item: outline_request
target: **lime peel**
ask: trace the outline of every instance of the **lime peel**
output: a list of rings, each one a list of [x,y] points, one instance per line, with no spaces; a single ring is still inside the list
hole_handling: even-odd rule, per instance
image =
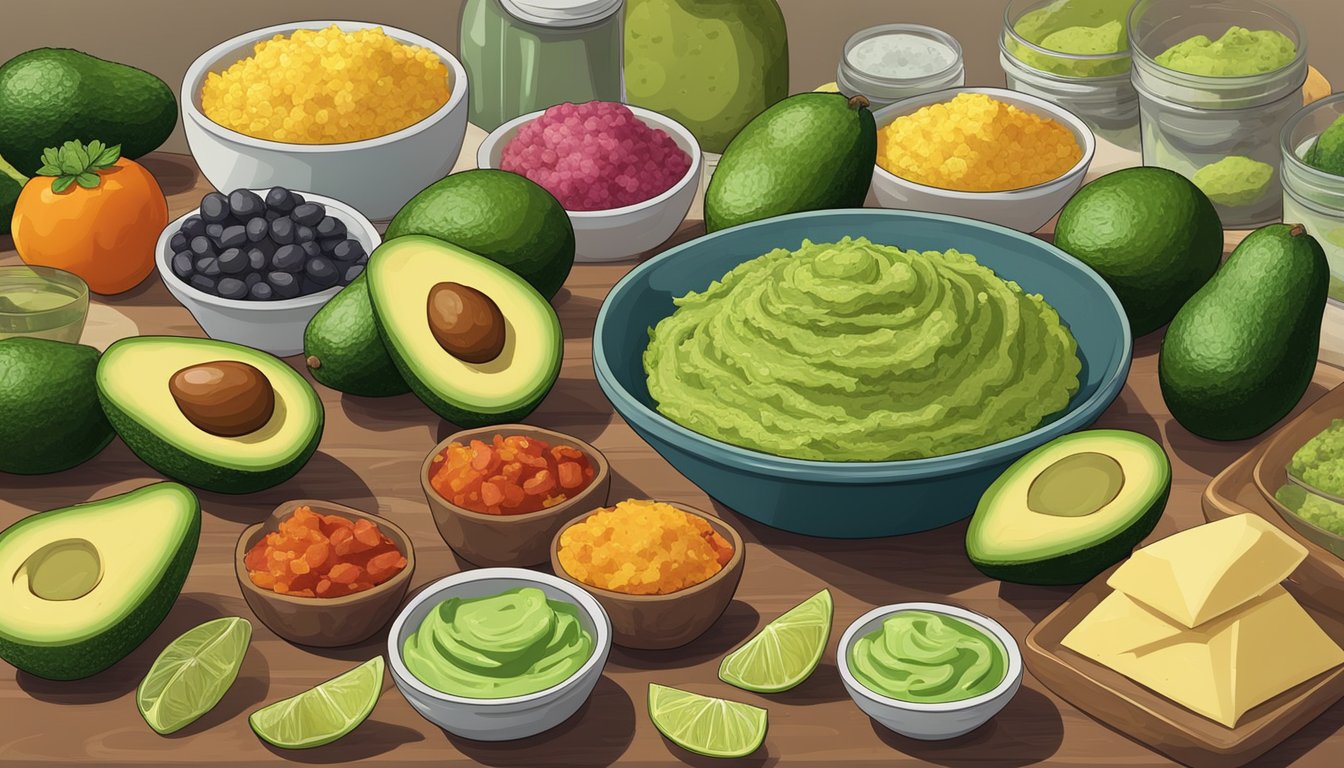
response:
[[[139,713],[154,730],[161,734],[173,733],[195,721],[215,707],[233,684],[248,649],[252,632],[251,622],[239,617],[226,617],[206,622],[187,631],[169,643],[159,655],[137,688],[136,703]]]
[[[382,691],[384,664],[382,656],[377,656],[311,689],[269,705],[252,713],[247,721],[258,738],[274,746],[287,749],[307,749],[331,743],[349,733],[371,714]]]
[[[676,745],[693,753],[716,758],[742,758],[754,753],[763,744],[768,728],[768,715],[765,709],[742,703],[705,696],[657,684],[650,684],[648,691],[648,711],[651,720],[660,733]]]

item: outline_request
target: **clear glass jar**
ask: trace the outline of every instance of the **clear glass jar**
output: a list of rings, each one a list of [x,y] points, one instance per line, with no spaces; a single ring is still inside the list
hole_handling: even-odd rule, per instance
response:
[[[1050,50],[1030,41],[1016,30],[1020,22],[1027,14],[1044,12],[1047,6],[1059,6],[1059,0],[1012,0],[1004,11],[1003,32],[999,39],[1000,61],[1009,88],[1048,100],[1066,109],[1084,121],[1098,137],[1125,149],[1138,151],[1140,145],[1138,96],[1129,77],[1130,55],[1127,49],[1113,53],[1091,54],[1071,54]]]
[[[1286,122],[1281,133],[1280,148],[1282,160],[1283,218],[1284,223],[1301,224],[1321,245],[1329,260],[1331,273],[1330,300],[1344,310],[1344,178],[1309,166],[1302,159],[1323,131],[1344,114],[1344,92],[1321,100],[1301,109]]]
[[[516,117],[564,102],[621,101],[624,95],[622,74],[623,0],[467,0],[461,19],[461,51],[471,90],[469,120],[486,131]]]
[[[1131,11],[1129,30],[1133,67],[1131,74],[1140,100],[1143,164],[1167,168],[1192,178],[1211,197],[1225,228],[1248,229],[1279,221],[1282,214],[1280,133],[1285,123],[1301,106],[1300,90],[1307,76],[1305,34],[1290,16],[1261,0],[1210,0],[1193,5],[1187,0],[1140,0]],[[1289,64],[1267,73],[1244,76],[1208,76],[1181,72],[1158,65],[1155,58],[1175,45],[1201,33],[1216,40],[1232,26],[1281,32],[1296,45],[1296,55]],[[1257,186],[1235,180],[1268,165],[1268,180]],[[1238,166],[1226,166],[1233,181],[1230,187],[1218,169],[1201,172],[1218,162],[1237,158]]]
[[[959,87],[965,85],[962,47],[955,38],[943,31],[923,25],[898,23],[881,25],[861,30],[850,37],[844,46],[842,56],[837,68],[836,86],[846,96],[863,95],[868,99],[873,111],[900,100],[947,88]],[[940,61],[928,71],[906,76],[896,75],[873,66],[855,52],[881,38],[894,38],[898,36],[924,41],[944,56],[946,63]]]

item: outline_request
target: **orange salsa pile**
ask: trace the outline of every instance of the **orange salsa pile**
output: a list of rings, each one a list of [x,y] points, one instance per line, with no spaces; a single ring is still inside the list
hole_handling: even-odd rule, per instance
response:
[[[244,559],[251,581],[259,587],[283,594],[300,597],[333,598],[360,592],[391,579],[408,564],[404,555],[376,524],[366,519],[353,520],[337,515],[319,515],[307,506],[300,506],[280,524],[277,531],[266,535],[251,548]]]
[[[540,511],[565,501],[586,488],[594,480],[595,472],[584,452],[568,445],[552,445],[535,437],[495,434],[490,443],[475,439],[466,444],[454,441],[435,457],[429,471],[431,485],[442,497],[456,505],[478,513],[496,515],[518,515]]]

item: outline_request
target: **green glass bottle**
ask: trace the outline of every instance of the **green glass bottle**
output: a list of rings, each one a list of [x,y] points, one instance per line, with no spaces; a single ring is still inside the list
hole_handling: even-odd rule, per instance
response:
[[[789,79],[787,31],[783,15],[775,0],[627,0],[624,61],[627,102],[666,114],[682,123],[696,136],[705,152],[721,153],[738,131],[765,109],[788,95]]]

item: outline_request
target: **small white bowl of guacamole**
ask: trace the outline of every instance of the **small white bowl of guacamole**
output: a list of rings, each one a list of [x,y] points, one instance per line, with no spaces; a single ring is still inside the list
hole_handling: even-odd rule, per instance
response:
[[[575,585],[551,575],[519,568],[485,568],[448,576],[425,587],[396,617],[388,638],[388,662],[396,686],[421,716],[452,734],[479,741],[505,741],[530,737],[561,724],[576,712],[588,698],[602,674],[611,646],[611,623],[605,611],[591,595]]]

